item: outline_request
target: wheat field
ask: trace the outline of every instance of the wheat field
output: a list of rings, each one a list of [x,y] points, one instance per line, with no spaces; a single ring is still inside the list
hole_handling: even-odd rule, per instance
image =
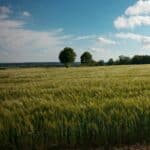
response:
[[[103,147],[106,149],[110,146],[140,144],[150,144],[150,65],[133,65],[129,66],[96,67],[88,67],[60,68],[21,68],[0,70],[0,149],[50,149],[56,147],[69,147],[73,148],[82,147]]]

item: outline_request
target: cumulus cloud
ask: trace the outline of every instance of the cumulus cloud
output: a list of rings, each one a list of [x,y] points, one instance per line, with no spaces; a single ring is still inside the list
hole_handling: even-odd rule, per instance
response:
[[[137,1],[137,3],[135,5],[131,6],[128,8],[127,9],[125,12],[125,14],[130,16],[131,15],[141,15],[146,14],[144,15],[150,14],[150,0],[141,0]]]
[[[30,17],[31,15],[28,11],[24,11],[23,13],[22,11],[22,15],[26,17]]]
[[[127,18],[128,17],[122,16],[120,17],[118,17],[117,20],[114,21],[114,23],[115,27],[119,29],[128,28],[134,28],[136,26],[146,25],[150,25],[150,16],[131,16]]]
[[[105,45],[116,45],[116,42],[112,40],[102,37],[98,37],[97,40],[100,44]]]
[[[137,26],[147,25],[148,27],[150,24],[150,0],[141,0],[137,1],[134,5],[127,8],[127,9],[123,15],[118,17],[114,22],[114,26],[118,29],[131,28],[133,28]]]
[[[130,33],[120,33],[116,34],[117,39],[118,38],[125,39],[133,40],[141,43],[143,47],[143,49],[149,49],[150,47],[150,36],[146,36],[138,34]]]

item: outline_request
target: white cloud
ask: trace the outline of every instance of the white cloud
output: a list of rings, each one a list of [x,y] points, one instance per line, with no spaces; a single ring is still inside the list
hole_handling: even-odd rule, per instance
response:
[[[29,12],[25,11],[21,14],[26,17],[30,17],[31,15]]]
[[[136,26],[146,25],[150,25],[150,16],[133,16],[129,17],[121,16],[122,17],[118,17],[114,22],[115,27],[119,29],[128,28],[134,28]]]
[[[9,17],[7,16],[12,12],[8,7],[4,6],[0,6],[0,19],[4,19]]]
[[[97,40],[100,44],[105,45],[116,45],[116,42],[112,40],[102,37],[98,37]]]
[[[79,36],[74,39],[76,40],[83,40],[94,39],[98,36],[94,35],[87,35],[83,36]]]
[[[94,60],[98,60],[97,61],[101,59],[106,60],[111,57],[116,57],[117,54],[116,54],[115,50],[117,45],[118,45],[116,41],[112,40],[111,39],[107,37],[97,36],[93,42],[94,43],[88,46],[88,51],[90,51],[93,55]]]
[[[24,28],[23,27],[25,24],[25,22],[21,21],[14,20],[4,19],[6,20],[0,19],[0,32],[3,32],[3,29],[8,29],[6,28],[11,29],[16,28],[16,29],[20,28]]]
[[[150,0],[141,0],[137,1],[138,2],[134,5],[129,7],[125,12],[125,14],[130,16],[133,15],[141,15],[146,14],[144,15],[150,14]]]
[[[96,35],[87,35],[83,36],[78,36],[73,38],[73,39],[78,41],[83,40],[89,40],[95,42],[99,45],[104,46],[112,45],[116,45],[116,42],[110,39],[106,38]]]
[[[115,51],[111,52],[113,51],[106,48],[100,47],[96,46],[98,47],[94,47],[88,48],[88,52],[89,50],[93,55],[94,60],[98,60],[96,61],[103,60],[109,60],[107,59],[114,57],[112,58],[117,58],[118,55],[117,54]]]
[[[140,26],[144,25],[149,26],[150,24],[150,0],[141,0],[137,1],[134,5],[127,8],[127,10],[126,10],[124,15],[120,16],[114,21],[114,25],[117,29],[132,28],[137,27],[135,26]]]
[[[9,14],[11,12],[9,8],[5,6],[0,6],[0,14]]]
[[[30,61],[56,61],[58,56],[58,54],[69,38],[69,36],[65,35],[64,34],[62,28],[51,31],[40,31],[32,30],[25,28],[26,24],[26,22],[19,20],[10,19],[8,15],[8,17],[6,18],[0,18],[0,58],[1,62],[5,62]],[[7,14],[9,15],[9,11],[8,10],[3,8],[1,11],[3,14]]]
[[[141,43],[143,48],[144,49],[145,49],[149,50],[150,46],[150,36],[146,36],[138,34],[130,33],[120,33],[116,34],[116,37],[123,39],[127,39],[136,41]]]
[[[93,47],[88,49],[90,50],[90,51],[94,53],[104,52],[107,51],[103,48],[99,47]]]

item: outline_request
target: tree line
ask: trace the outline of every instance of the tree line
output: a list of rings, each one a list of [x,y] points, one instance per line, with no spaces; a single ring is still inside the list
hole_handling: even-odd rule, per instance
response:
[[[113,65],[122,65],[139,64],[150,64],[150,56],[148,55],[136,55],[131,58],[127,56],[122,55],[116,60],[115,60],[112,58],[110,58],[107,62],[103,61],[105,60],[95,61],[93,58],[91,53],[87,51],[83,53],[80,57],[80,61],[81,65],[86,66],[96,66]],[[60,52],[59,57],[60,62],[64,64],[66,67],[70,67],[75,61],[77,55],[76,54],[74,50],[75,49],[73,49],[69,47],[66,47]]]

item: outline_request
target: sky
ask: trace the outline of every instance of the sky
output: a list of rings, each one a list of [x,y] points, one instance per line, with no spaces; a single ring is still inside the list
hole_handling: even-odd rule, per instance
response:
[[[79,61],[82,53],[88,51],[93,55],[93,59],[97,60],[97,61],[102,59],[106,61],[110,58],[117,59],[121,55],[132,56],[137,54],[142,55],[150,55],[150,0],[91,0],[29,0],[0,0],[0,62],[54,62],[59,61],[58,56],[61,50],[65,47],[72,47],[75,51],[77,55],[76,61]]]

